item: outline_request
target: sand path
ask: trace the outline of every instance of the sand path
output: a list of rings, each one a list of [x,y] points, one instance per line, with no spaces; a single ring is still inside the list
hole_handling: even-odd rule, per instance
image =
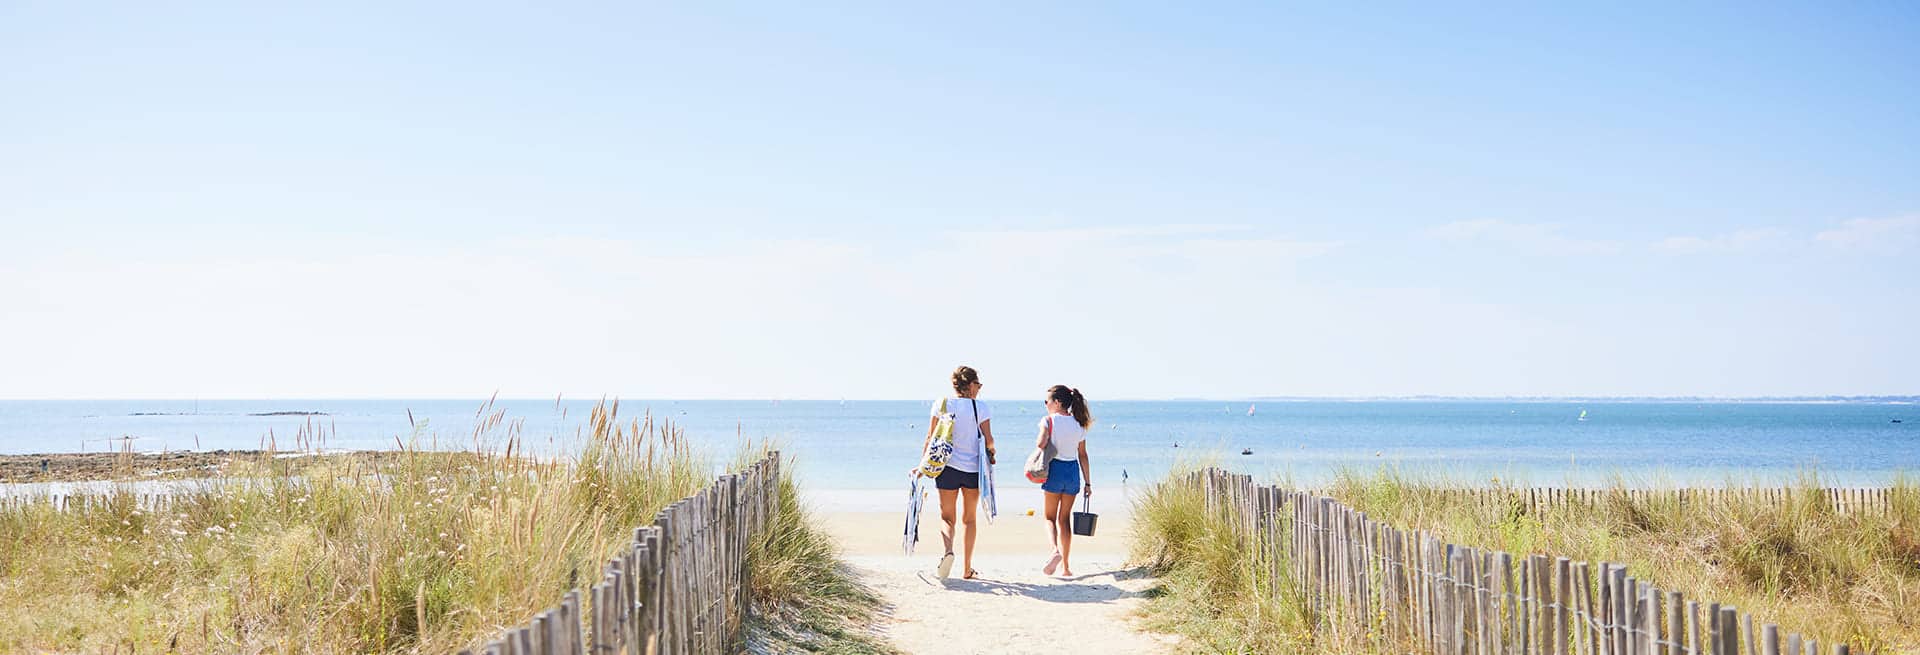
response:
[[[1075,543],[1074,578],[1047,576],[1041,573],[1048,549],[1037,520],[1006,517],[984,530],[973,566],[982,574],[977,580],[962,580],[958,561],[949,579],[938,578],[934,569],[942,549],[936,526],[930,525],[913,557],[901,556],[898,545],[898,515],[839,515],[829,519],[848,551],[847,561],[888,604],[877,628],[896,646],[910,653],[957,654],[1171,653],[1174,637],[1144,633],[1134,615],[1155,581],[1141,570],[1123,568],[1124,523],[1098,538]]]

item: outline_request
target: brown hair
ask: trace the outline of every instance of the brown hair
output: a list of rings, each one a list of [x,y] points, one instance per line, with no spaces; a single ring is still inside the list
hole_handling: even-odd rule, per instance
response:
[[[964,393],[966,388],[972,384],[979,381],[979,377],[976,370],[968,366],[963,365],[956,368],[951,375],[951,379],[952,385],[956,393]]]
[[[1084,429],[1090,427],[1094,419],[1083,395],[1076,389],[1070,388],[1064,385],[1054,385],[1047,390],[1048,398],[1068,410],[1077,423]]]

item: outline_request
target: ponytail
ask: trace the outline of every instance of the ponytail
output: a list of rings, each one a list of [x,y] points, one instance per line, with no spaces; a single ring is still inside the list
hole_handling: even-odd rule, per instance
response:
[[[1084,396],[1079,390],[1062,385],[1055,385],[1048,390],[1048,397],[1068,411],[1074,419],[1083,429],[1090,428],[1094,420]]]

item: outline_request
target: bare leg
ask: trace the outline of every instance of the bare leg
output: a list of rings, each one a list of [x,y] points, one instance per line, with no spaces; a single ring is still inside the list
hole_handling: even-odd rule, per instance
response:
[[[1057,515],[1058,494],[1043,492],[1043,515],[1046,519],[1049,538],[1055,554],[1059,553],[1059,543]]]
[[[964,504],[961,515],[966,531],[964,539],[964,547],[962,563],[963,578],[972,578],[974,572],[971,562],[977,535],[976,509],[980,491],[976,488],[964,488],[960,490]]]
[[[1052,550],[1055,555],[1059,554],[1059,548],[1058,527],[1056,522],[1057,502],[1056,494],[1043,492],[1043,511],[1048,523],[1048,533]]]
[[[942,525],[941,532],[946,554],[951,554],[955,551],[953,542],[956,518],[956,499],[958,490],[938,489]]]
[[[1073,506],[1073,494],[1053,494],[1049,493],[1049,505],[1057,505],[1057,513],[1055,523],[1057,527],[1057,537],[1061,558],[1061,575],[1069,578],[1073,575],[1070,564],[1070,552],[1072,536],[1071,523],[1071,514]]]

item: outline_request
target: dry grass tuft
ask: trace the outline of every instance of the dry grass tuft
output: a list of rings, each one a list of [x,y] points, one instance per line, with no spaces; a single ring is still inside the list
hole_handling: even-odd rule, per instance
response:
[[[485,409],[475,445],[505,425],[506,435],[478,452],[430,452],[405,443],[402,457],[337,456],[299,466],[265,453],[183,493],[164,511],[142,511],[130,486],[121,486],[108,503],[62,514],[43,504],[0,510],[0,651],[99,651],[125,647],[201,652],[269,651],[450,652],[552,604],[620,548],[632,527],[649,522],[660,507],[707,484],[713,471],[707,458],[689,450],[676,427],[646,418],[621,422],[615,404],[595,408],[577,453],[547,460],[526,456],[516,429]]]
[[[783,462],[775,523],[748,547],[750,596],[754,601],[754,618],[746,628],[752,653],[815,653],[891,655],[898,652],[868,629],[881,604],[879,597],[861,583],[841,559],[841,546],[829,535],[800,500],[792,461]]]
[[[1852,646],[1855,652],[1903,652],[1920,646],[1920,486],[1904,476],[1891,484],[1891,510],[1883,514],[1832,512],[1816,475],[1806,474],[1779,506],[1750,499],[1723,504],[1692,503],[1685,506],[1668,499],[1630,496],[1625,481],[1616,480],[1600,501],[1590,508],[1558,507],[1530,514],[1516,488],[1410,475],[1390,469],[1341,472],[1325,493],[1379,520],[1407,529],[1428,530],[1454,543],[1505,550],[1516,554],[1539,553],[1627,564],[1637,577],[1693,597],[1734,605],[1782,629]],[[1164,483],[1151,488],[1136,505],[1133,559],[1160,572],[1165,586],[1145,610],[1151,627],[1188,636],[1194,649],[1206,652],[1381,652],[1378,645],[1346,635],[1321,633],[1296,598],[1271,599],[1254,591],[1273,583],[1290,590],[1287,580],[1267,580],[1268,563],[1251,561],[1226,517],[1208,513],[1199,489]],[[1473,502],[1469,491],[1507,497],[1504,502]],[[1170,481],[1200,466],[1189,466],[1169,474]]]
[[[1920,646],[1920,509],[1920,487],[1902,476],[1892,484],[1892,510],[1886,514],[1833,512],[1816,474],[1808,473],[1794,484],[1786,502],[1777,505],[1753,499],[1720,504],[1675,502],[1669,497],[1635,498],[1626,493],[1627,483],[1617,479],[1594,509],[1558,507],[1531,516],[1515,495],[1511,503],[1469,503],[1460,492],[1510,493],[1515,490],[1495,484],[1476,485],[1407,475],[1391,469],[1341,472],[1326,493],[1374,518],[1405,528],[1429,530],[1454,543],[1525,553],[1548,553],[1582,560],[1623,562],[1638,576],[1662,588],[1739,607],[1762,621],[1779,623],[1782,631],[1816,636],[1824,643],[1849,643],[1858,653]]]

